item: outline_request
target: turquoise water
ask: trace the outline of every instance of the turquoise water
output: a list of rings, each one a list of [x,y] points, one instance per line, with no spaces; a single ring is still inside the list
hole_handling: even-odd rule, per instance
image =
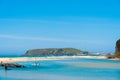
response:
[[[120,61],[111,60],[87,59],[71,59],[67,60],[57,60],[43,61],[39,61],[40,65],[41,66],[33,66],[31,65],[35,62],[24,62],[18,63],[27,66],[27,68],[11,68],[10,70],[6,71],[5,71],[3,67],[0,67],[0,80],[120,80]]]

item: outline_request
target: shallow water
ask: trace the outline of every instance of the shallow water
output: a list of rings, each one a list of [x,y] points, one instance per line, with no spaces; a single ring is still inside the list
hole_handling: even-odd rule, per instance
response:
[[[120,72],[120,61],[111,60],[107,60],[91,59],[70,59],[68,60],[57,60],[43,61],[39,61],[40,65],[41,66],[33,66],[31,65],[35,62],[22,62],[18,63],[27,66],[27,68],[11,68],[10,70],[6,71],[5,71],[3,67],[0,67],[0,80],[120,80],[120,76],[119,78]]]

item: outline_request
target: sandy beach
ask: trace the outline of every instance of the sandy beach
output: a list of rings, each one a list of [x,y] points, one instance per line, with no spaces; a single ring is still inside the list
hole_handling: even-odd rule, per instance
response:
[[[37,58],[39,57],[35,58],[31,57],[32,58],[28,57],[19,57],[17,58],[0,58],[0,63],[2,61],[4,63],[19,62],[24,62],[29,61],[33,61],[46,60],[58,60],[63,58]]]
[[[8,57],[0,58],[0,62],[7,63],[16,62],[20,62],[33,61],[37,61],[42,60],[40,61],[45,60],[58,60],[69,59],[80,58],[84,58],[97,59],[106,59],[106,57],[104,56],[61,56],[57,57],[18,57],[12,58]]]
[[[6,72],[5,67],[0,67],[0,79],[3,80],[66,80],[64,79],[72,80],[81,80],[83,77],[83,80],[101,80],[100,76],[104,80],[119,80],[120,66],[120,65],[119,61],[115,61],[104,59],[106,57],[94,56],[61,56],[57,57],[53,56],[54,57],[11,57],[13,58],[7,57],[1,57],[0,60],[7,62],[14,62],[13,64],[17,64],[16,62],[21,62],[21,61],[24,63],[20,63],[18,64],[23,65],[27,67],[25,68],[11,68],[10,66]],[[34,66],[34,61],[35,60],[42,60],[37,62],[39,66]],[[62,59],[68,59],[66,60],[60,60]],[[28,61],[33,61],[33,62],[27,62]],[[22,61],[27,61],[25,62]],[[51,60],[53,61],[50,61]]]

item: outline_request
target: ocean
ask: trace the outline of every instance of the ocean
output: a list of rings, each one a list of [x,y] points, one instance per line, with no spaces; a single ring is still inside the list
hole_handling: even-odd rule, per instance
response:
[[[39,61],[37,62],[41,65],[37,66],[33,66],[33,65],[35,62],[34,61],[24,62],[20,62],[18,63],[27,67],[25,68],[11,68],[5,72],[4,67],[0,67],[0,80],[120,80],[120,61],[114,60],[95,59],[85,59],[75,58],[73,59],[61,60],[57,60]]]

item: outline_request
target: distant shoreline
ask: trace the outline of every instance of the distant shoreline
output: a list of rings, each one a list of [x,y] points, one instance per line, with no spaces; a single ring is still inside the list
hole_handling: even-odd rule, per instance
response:
[[[107,59],[107,57],[105,56],[52,56],[50,57],[2,57],[0,58],[0,62],[7,63],[17,62],[21,62],[34,61],[38,61],[42,60],[40,61],[45,60],[58,60],[71,59],[80,58],[93,59],[101,59],[114,60],[120,60],[118,59]]]

